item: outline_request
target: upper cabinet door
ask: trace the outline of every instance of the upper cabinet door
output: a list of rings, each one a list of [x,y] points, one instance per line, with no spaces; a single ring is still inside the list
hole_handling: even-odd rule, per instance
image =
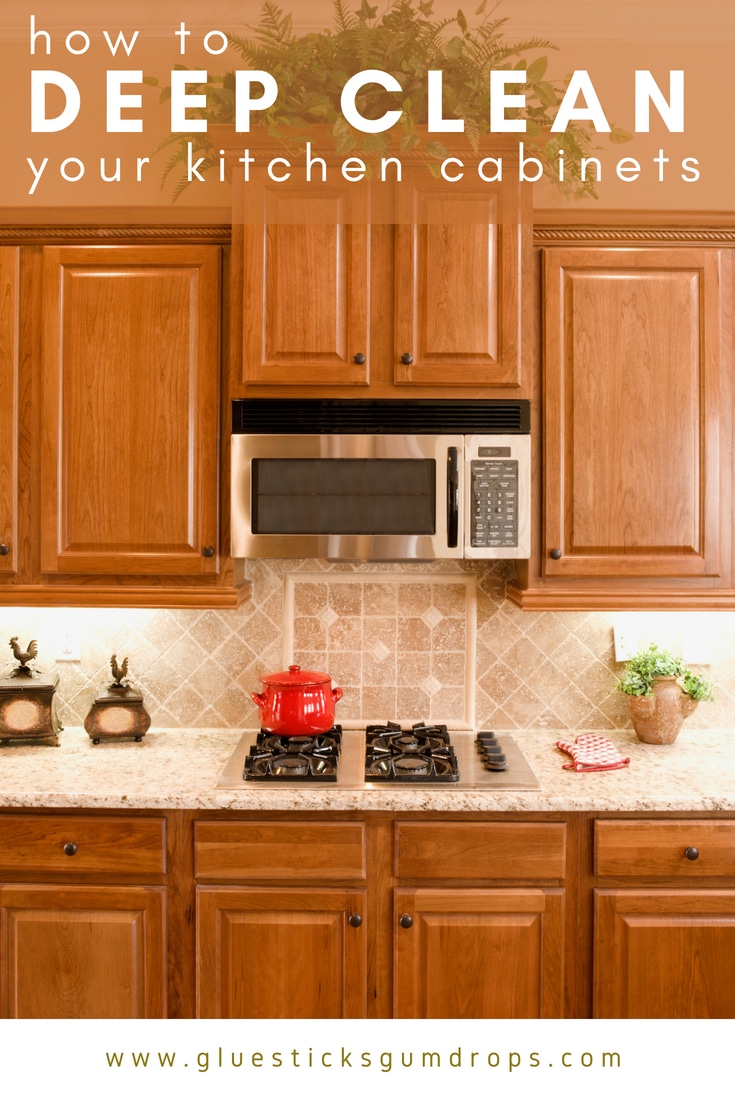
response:
[[[246,210],[246,223],[243,228],[243,384],[278,384],[332,386],[368,384],[370,363],[369,334],[369,225],[348,223],[344,189],[319,187],[317,195],[281,196],[264,187],[261,224],[255,224],[253,212]]]
[[[46,574],[214,575],[218,568],[218,435],[220,250],[210,246],[95,246],[45,248],[43,269],[42,520],[41,570]]]
[[[3,246],[0,250],[0,579],[13,577],[17,571],[18,439],[18,311],[19,285],[19,248]]]
[[[522,262],[530,249],[526,247],[530,226],[524,225],[519,193],[505,185],[466,186],[452,194],[425,171],[401,185],[412,205],[410,212],[404,209],[395,235],[395,333],[394,382],[400,384],[486,387],[520,387],[524,382],[521,322],[523,281]]]
[[[720,539],[729,482],[720,440],[721,425],[729,423],[721,377],[721,313],[730,258],[717,249],[679,248],[551,249],[544,256],[544,505],[543,572],[548,576],[718,577],[721,570]]]

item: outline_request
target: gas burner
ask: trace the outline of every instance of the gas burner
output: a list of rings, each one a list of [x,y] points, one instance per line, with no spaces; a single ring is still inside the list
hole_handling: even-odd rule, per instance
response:
[[[366,734],[365,780],[397,783],[426,782],[456,782],[460,779],[457,760],[446,726],[416,723],[409,729],[403,729],[396,723],[368,725]]]
[[[337,781],[337,776],[342,730],[338,725],[323,734],[312,736],[278,736],[261,729],[245,760],[243,779],[247,781]]]

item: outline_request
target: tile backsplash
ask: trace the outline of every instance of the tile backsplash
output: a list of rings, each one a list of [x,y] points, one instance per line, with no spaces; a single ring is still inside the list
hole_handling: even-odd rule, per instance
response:
[[[260,689],[259,677],[297,661],[302,667],[328,671],[345,692],[336,714],[343,724],[389,719],[428,719],[465,727],[603,729],[629,726],[626,698],[615,688],[623,666],[615,661],[611,614],[598,612],[522,612],[504,597],[510,563],[474,564],[451,562],[415,565],[345,565],[313,560],[265,560],[248,563],[254,599],[235,611],[0,609],[0,677],[11,671],[12,655],[6,641],[16,634],[24,647],[33,637],[39,641],[38,670],[59,673],[59,716],[66,726],[81,725],[93,700],[110,682],[109,655],[128,656],[132,681],[141,689],[155,727],[256,727],[258,714],[249,692]],[[717,701],[700,705],[689,726],[735,727],[735,612],[688,614],[706,620],[713,651],[708,673],[717,683]],[[80,634],[80,661],[54,662],[61,638],[69,627]]]

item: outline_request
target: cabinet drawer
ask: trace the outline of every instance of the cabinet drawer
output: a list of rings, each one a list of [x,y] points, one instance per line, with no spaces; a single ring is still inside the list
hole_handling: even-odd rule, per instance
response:
[[[680,876],[694,877],[735,876],[735,822],[721,822],[690,820],[649,821],[633,820],[622,822],[604,820],[595,822],[595,871],[598,876],[631,877],[653,876],[658,877]],[[696,849],[698,856],[692,859],[686,855],[688,849],[693,857]]]
[[[365,878],[365,844],[363,824],[250,822],[231,823],[217,822],[197,822],[195,828],[195,874],[201,878],[255,879],[261,881],[299,880],[338,881]]]
[[[566,828],[564,823],[519,823],[439,823],[435,824],[403,823],[396,824],[395,871],[399,878],[456,880],[475,879],[529,879],[556,880],[565,877]]]
[[[20,872],[107,873],[119,874],[160,875],[166,872],[165,843],[165,823],[164,819],[114,818],[98,818],[83,816],[47,816],[9,815],[0,817],[0,870]]]

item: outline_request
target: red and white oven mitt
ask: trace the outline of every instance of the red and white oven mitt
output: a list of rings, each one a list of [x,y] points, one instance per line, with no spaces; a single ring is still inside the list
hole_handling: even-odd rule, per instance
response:
[[[564,764],[562,768],[580,772],[599,771],[623,768],[629,764],[631,758],[622,756],[610,740],[600,734],[584,733],[578,736],[575,742],[559,740],[555,743],[557,747],[572,758],[571,762]]]

